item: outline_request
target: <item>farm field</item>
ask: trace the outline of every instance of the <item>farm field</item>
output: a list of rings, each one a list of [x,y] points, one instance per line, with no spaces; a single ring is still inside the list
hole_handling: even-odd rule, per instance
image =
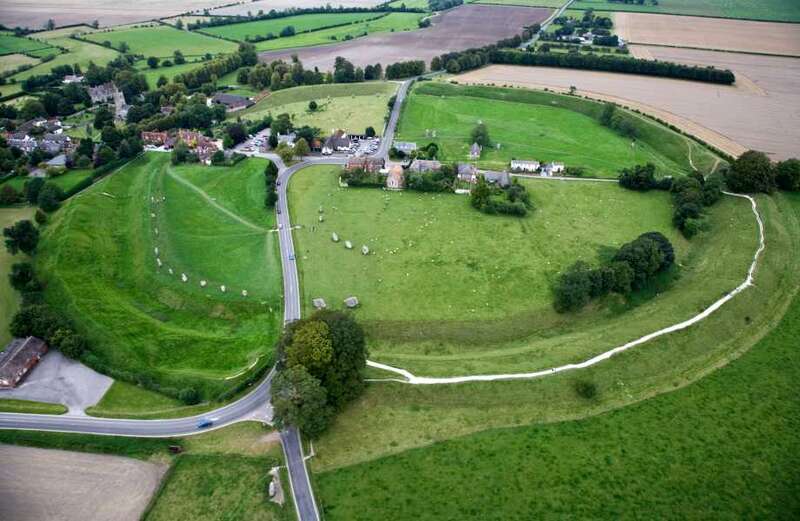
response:
[[[249,13],[255,14],[260,10],[267,12],[273,9],[278,11],[291,8],[302,8],[321,7],[331,3],[326,0],[254,0],[254,1],[214,9],[210,10],[212,15],[235,15],[244,16]],[[370,8],[381,4],[385,0],[337,0],[333,5],[337,6]]]
[[[575,85],[580,95],[615,102],[654,116],[696,136],[728,154],[738,155],[749,149],[762,150],[777,161],[797,155],[796,143],[800,140],[800,128],[793,124],[792,113],[785,108],[800,101],[800,63],[797,59],[684,49],[648,47],[647,51],[656,59],[697,64],[711,64],[732,69],[739,79],[736,85],[728,87],[662,78],[540,67],[490,66],[454,77],[459,83],[504,85],[535,89],[549,88],[564,91]]]
[[[326,134],[333,129],[342,128],[351,133],[363,133],[367,126],[372,126],[380,134],[384,125],[384,118],[388,111],[388,101],[397,89],[397,84],[392,82],[368,82],[355,84],[335,84],[299,87],[278,91],[265,98],[249,109],[236,113],[236,117],[253,120],[260,119],[270,113],[274,116],[284,113],[289,113],[295,126],[307,125],[319,128]],[[314,99],[319,106],[315,112],[308,111],[308,103]]]
[[[584,102],[584,106],[575,100],[555,95],[526,93],[521,91],[468,87],[458,87],[442,83],[428,83],[417,86],[407,100],[397,131],[398,139],[417,142],[420,146],[434,141],[440,148],[439,159],[450,161],[465,161],[469,160],[470,134],[479,121],[487,126],[494,148],[486,147],[477,163],[486,168],[505,169],[512,158],[564,162],[567,166],[584,168],[586,176],[616,178],[621,168],[652,161],[664,175],[681,175],[691,171],[687,155],[691,146],[686,139],[658,127],[656,136],[644,133],[634,142],[601,125],[597,120],[603,107],[599,104]],[[669,155],[660,153],[669,140],[677,141],[677,150],[669,150]],[[714,163],[710,157],[702,163]]]
[[[80,519],[133,521],[139,519],[165,472],[167,466],[115,456],[86,454],[7,445],[0,445],[0,454],[3,460],[0,483],[0,516],[4,519],[48,519],[56,511],[62,519]]]
[[[622,12],[614,14],[615,32],[626,41],[633,44],[645,44],[771,54],[793,56],[800,56],[800,24],[794,24],[665,15],[656,15]],[[756,39],[752,35],[759,35]]]
[[[540,7],[544,7],[556,9],[565,4],[567,0],[476,0],[471,3],[484,4],[519,6]]]
[[[649,13],[687,15],[705,17],[734,18],[771,21],[800,22],[800,4],[792,0],[766,0],[755,2],[748,0],[705,0],[701,2],[694,0],[659,0],[658,5],[652,5],[650,1],[642,5],[613,2],[606,0],[576,0],[570,8],[618,11],[625,11]]]
[[[186,56],[201,56],[207,53],[216,54],[235,52],[238,47],[235,43],[207,36],[199,33],[180,30],[164,25],[154,27],[132,28],[108,31],[100,31],[85,35],[82,38],[98,43],[110,42],[112,47],[118,50],[123,42],[128,45],[132,53],[165,58],[172,56],[175,50],[179,50]]]
[[[557,516],[592,519],[625,517],[632,505],[647,511],[653,518],[739,517],[779,518],[800,508],[795,470],[800,464],[800,445],[793,426],[800,410],[793,396],[794,383],[800,375],[800,365],[793,353],[794,340],[800,333],[800,300],[796,299],[779,326],[739,359],[688,387],[588,419],[487,431],[316,475],[317,493],[328,519],[434,519],[457,518],[504,519]],[[492,494],[478,496],[471,491],[476,477],[495,486]],[[417,415],[426,415],[424,398],[408,404],[419,403]],[[537,490],[535,501],[523,492]],[[605,386],[596,401],[604,400]],[[393,418],[396,425],[406,418]],[[397,388],[402,385],[374,384]]]
[[[403,5],[410,9],[423,9],[428,10],[429,6],[428,0],[394,0],[387,5],[394,8],[399,8]]]
[[[159,0],[143,0],[121,4],[118,0],[4,0],[3,8],[0,12],[0,23],[10,27],[20,26],[34,28],[43,28],[48,19],[53,19],[58,27],[68,25],[88,23],[97,19],[102,27],[150,20],[157,17],[167,17],[196,9],[201,9],[209,7],[207,0],[179,0],[166,4]]]
[[[362,37],[371,34],[414,31],[418,29],[418,22],[424,15],[417,13],[390,13],[390,14],[370,20],[337,27],[298,34],[294,36],[274,39],[260,42],[256,44],[256,49],[260,51],[305,47],[329,44],[334,44],[338,42]]]
[[[160,66],[155,69],[148,67],[145,60],[136,64],[136,68],[144,75],[151,89],[157,88],[157,81],[162,75],[170,81],[176,76],[200,67],[204,64],[199,61],[192,61],[179,65],[173,65],[168,67]]]
[[[52,183],[58,186],[66,192],[74,187],[87,178],[92,176],[92,169],[73,169],[60,176],[53,178],[48,178],[47,182]]]
[[[200,32],[211,35],[239,41],[244,41],[256,36],[265,37],[268,33],[278,37],[281,30],[289,26],[293,27],[296,33],[302,33],[340,25],[350,24],[383,16],[383,13],[326,13],[302,15],[240,23],[214,27],[203,28]]]
[[[800,197],[779,194],[773,197],[758,196],[758,205],[764,220],[768,244],[756,272],[756,284],[701,322],[683,331],[658,338],[589,368],[532,380],[481,382],[437,386],[378,383],[369,386],[364,396],[338,416],[333,428],[315,443],[316,457],[310,461],[315,474],[488,429],[537,424],[548,424],[585,418],[634,404],[644,399],[677,390],[704,377],[745,353],[778,324],[798,290],[797,272],[800,260],[790,253],[800,246]],[[694,256],[692,272],[704,269],[700,266],[717,263],[716,257],[729,255],[715,245],[708,247],[700,245],[703,250]],[[663,298],[685,290],[685,286],[677,286],[655,298],[653,310],[676,319],[679,315]],[[432,344],[426,362],[443,362],[456,366],[463,357],[440,354]],[[598,391],[595,399],[587,400],[576,393],[575,386],[580,381],[595,383]],[[471,366],[459,367],[459,374],[480,374],[488,370],[478,357]],[[522,372],[528,360],[508,351],[509,357],[518,359],[507,371]],[[398,357],[390,362],[423,374],[411,361]],[[383,361],[384,355],[370,342],[370,359]],[[392,373],[370,370],[371,378],[397,377]],[[691,284],[687,270],[685,264],[679,284]],[[494,352],[483,345],[477,356],[493,356]],[[635,322],[638,310],[628,311],[628,318]],[[602,339],[593,339],[596,350],[602,350]],[[735,232],[735,242],[751,233]],[[736,214],[750,212],[745,202]],[[736,283],[744,279],[744,270],[738,270]],[[503,324],[495,327],[495,335],[503,334]],[[767,411],[773,410],[771,402],[762,402]],[[609,327],[619,328],[620,324],[612,320]],[[699,308],[691,306],[686,311],[697,312]],[[707,406],[716,412],[713,400]],[[751,383],[742,383],[743,388],[750,389]],[[642,428],[639,432],[661,432]],[[663,418],[673,417],[673,413],[664,413]],[[745,402],[741,410],[751,410]],[[701,415],[711,411],[704,406]],[[557,349],[570,349],[566,344]],[[784,357],[774,358],[778,364]]]
[[[11,320],[19,306],[20,296],[17,291],[12,288],[8,279],[12,263],[26,261],[26,256],[20,253],[13,257],[4,246],[0,250],[0,345],[4,346],[11,338],[8,328]],[[17,221],[25,219],[32,219],[34,214],[33,208],[27,207],[18,207],[14,208],[0,208],[0,230],[13,225]]]
[[[22,65],[34,65],[40,62],[38,59],[27,56],[23,54],[9,54],[0,56],[0,73],[13,70]]]
[[[323,46],[293,50],[283,50],[260,53],[262,62],[277,59],[288,59],[296,53],[306,68],[318,67],[322,70],[331,70],[336,56],[343,56],[358,66],[379,63],[386,64],[419,58],[427,63],[435,56],[448,52],[483,46],[520,33],[523,27],[546,19],[551,11],[547,9],[536,9],[521,7],[506,7],[472,4],[450,9],[432,18],[433,26],[415,31],[375,34],[349,41]],[[467,31],[464,27],[480,27],[480,31]]]
[[[338,189],[336,169],[322,168],[298,173],[290,186],[292,217],[302,228],[295,232],[304,306],[310,311],[312,298],[323,297],[332,307],[340,307],[343,299],[354,294],[361,304],[356,313],[369,334],[371,359],[408,369],[418,375],[432,376],[531,371],[582,360],[643,335],[689,317],[741,282],[756,246],[755,224],[746,202],[728,197],[712,210],[710,231],[697,241],[686,242],[671,226],[671,208],[667,194],[630,193],[611,183],[524,180],[537,210],[522,220],[488,217],[473,210],[464,196],[409,193],[398,194],[362,189]],[[593,264],[613,253],[615,248],[649,230],[664,232],[675,245],[680,267],[628,302],[610,298],[578,314],[561,315],[552,310],[550,286],[558,272],[580,259]],[[352,251],[330,240],[332,232],[355,245]],[[361,256],[360,245],[367,244],[373,254]],[[325,223],[316,222],[320,205],[324,210]]]
[[[264,209],[263,160],[247,160],[234,167],[170,166],[168,154],[149,153],[142,156],[63,205],[46,230],[37,258],[37,269],[48,285],[45,300],[65,311],[86,334],[98,359],[120,370],[145,372],[162,384],[180,387],[191,381],[207,399],[237,383],[252,365],[270,355],[272,342],[280,325],[280,271],[276,237],[270,231],[275,217]],[[87,261],[98,268],[88,278],[85,269]],[[155,247],[164,266],[157,268]],[[187,282],[181,282],[181,274],[187,275]]]
[[[12,54],[17,53],[22,53],[50,48],[51,46],[43,42],[34,40],[30,38],[18,37],[13,34],[7,33],[0,33],[0,55]],[[53,49],[54,54],[60,52],[58,49]]]
[[[115,58],[118,54],[115,50],[106,48],[93,44],[75,40],[68,37],[54,37],[46,40],[54,45],[66,48],[67,52],[57,55],[54,59],[36,66],[28,70],[13,76],[18,82],[30,76],[45,74],[57,66],[78,64],[85,68],[91,62],[104,65]],[[4,94],[7,87],[3,86],[0,89]]]

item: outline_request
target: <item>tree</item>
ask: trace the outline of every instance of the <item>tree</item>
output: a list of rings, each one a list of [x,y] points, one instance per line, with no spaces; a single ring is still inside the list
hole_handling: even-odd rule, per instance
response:
[[[11,266],[11,271],[8,276],[10,284],[14,289],[20,292],[24,292],[32,290],[38,290],[39,286],[34,274],[33,266],[27,262],[22,263],[16,263]]]
[[[557,312],[561,313],[578,310],[585,306],[589,301],[592,285],[590,274],[591,270],[587,264],[581,261],[578,261],[565,272],[560,275],[557,280],[554,289],[554,307]]]
[[[272,394],[273,418],[276,426],[280,429],[284,429],[290,426],[295,426],[311,438],[317,438],[328,426],[332,415],[331,410],[327,403],[327,394],[319,380],[315,378],[301,365],[280,370],[272,383]]]
[[[9,227],[4,228],[3,235],[5,238],[5,246],[10,253],[14,255],[19,251],[30,255],[35,251],[38,244],[39,236],[38,230],[30,220],[22,220]]]
[[[0,189],[0,205],[12,205],[17,203],[21,201],[23,197],[20,193],[9,184],[4,184]]]
[[[339,56],[335,58],[333,78],[335,83],[347,83],[355,81],[355,68],[353,64],[343,57]]]
[[[38,201],[39,207],[46,212],[50,213],[58,209],[62,200],[64,199],[64,192],[59,186],[52,183],[46,183],[39,194]]]
[[[194,405],[200,403],[201,399],[201,395],[197,389],[193,387],[188,387],[180,390],[178,394],[178,399],[182,402],[187,405]]]
[[[185,63],[185,58],[181,51],[176,49],[173,53],[173,60],[176,65],[180,65]]]
[[[159,63],[159,58],[154,56],[151,56],[147,58],[147,64],[151,69],[155,69],[158,67]]]
[[[46,30],[51,31],[55,29],[55,21],[52,19],[48,19],[45,25]]]
[[[374,128],[375,127],[369,126],[365,129],[365,135],[370,138],[374,137],[376,136],[376,132]]]
[[[470,137],[471,141],[483,147],[487,147],[491,145],[488,129],[484,123],[480,123],[475,126],[471,132]]]
[[[115,161],[117,157],[113,149],[106,145],[102,145],[98,150],[93,163],[95,167],[98,167]]]
[[[119,52],[123,53],[123,54],[127,53],[130,49],[129,45],[126,42],[122,41],[124,42],[120,42],[118,48]]]
[[[94,128],[98,130],[102,129],[111,123],[113,126],[114,115],[110,111],[107,106],[103,105],[96,110],[93,124]]]
[[[311,100],[308,105],[308,107],[309,111],[313,111],[312,112],[317,110],[318,106],[317,102],[315,100]]]
[[[181,30],[184,28],[184,24],[182,20],[180,18],[176,20],[175,24],[175,28]]]
[[[775,173],[775,169],[767,156],[763,153],[751,150],[746,152],[734,161],[725,174],[725,179],[729,189],[735,192],[743,192],[748,193],[761,192],[770,193],[774,191],[776,186]]]
[[[36,222],[40,227],[46,224],[48,219],[46,213],[40,209],[37,209],[34,218]]]
[[[788,191],[800,191],[800,159],[792,158],[778,163],[776,170],[776,181],[779,188]]]
[[[303,138],[299,138],[295,143],[294,151],[294,155],[302,158],[310,153],[310,148],[308,142]]]
[[[329,405],[335,410],[341,410],[345,404],[355,399],[363,392],[365,385],[363,374],[367,356],[366,343],[363,329],[350,314],[339,311],[324,310],[314,314],[313,319],[323,321],[328,327],[332,344],[333,353],[331,361],[322,374],[321,382],[327,392]]]
[[[63,355],[75,360],[79,360],[85,351],[87,346],[84,338],[71,329],[65,328],[56,330],[48,342],[49,345],[59,350]]]
[[[655,178],[655,167],[651,162],[646,165],[636,165],[632,168],[624,168],[619,177],[619,184],[627,189],[639,191],[647,191],[657,187],[657,182]],[[612,107],[614,105],[606,105]]]
[[[21,119],[28,120],[46,116],[47,114],[44,104],[40,101],[36,99],[30,99],[25,102],[19,112],[19,116]]]
[[[165,75],[160,75],[158,79],[156,84],[158,88],[160,88],[168,84],[168,80]]]
[[[626,262],[633,270],[634,275],[632,287],[635,289],[639,289],[644,286],[650,277],[662,269],[662,266],[668,265],[665,258],[665,254],[660,244],[651,238],[643,234],[635,240],[629,243],[624,244],[613,258],[613,262]]]
[[[280,143],[275,151],[282,160],[286,163],[290,162],[294,157],[295,153],[292,147],[285,143]]]
[[[300,365],[304,367],[314,376],[319,378],[326,367],[331,361],[333,353],[329,329],[326,323],[316,320],[309,320],[302,323],[293,330],[290,344],[286,352],[286,360],[288,368]]]
[[[41,190],[45,183],[45,180],[42,178],[33,178],[26,181],[23,187],[24,194],[26,199],[30,204],[34,205],[38,203],[39,194]]]

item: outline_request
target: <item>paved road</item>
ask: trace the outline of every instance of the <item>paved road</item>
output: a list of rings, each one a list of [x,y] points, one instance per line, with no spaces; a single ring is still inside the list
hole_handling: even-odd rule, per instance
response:
[[[575,0],[570,0],[566,3],[554,13],[543,23],[541,25],[540,31],[532,36],[531,40],[521,43],[519,48],[524,49],[533,44],[537,41],[542,33],[552,24],[553,20],[562,16],[566,10]]]

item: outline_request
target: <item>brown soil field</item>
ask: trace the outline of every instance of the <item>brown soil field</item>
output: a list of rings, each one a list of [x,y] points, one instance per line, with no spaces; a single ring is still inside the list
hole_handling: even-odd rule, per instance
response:
[[[423,60],[427,63],[435,56],[447,52],[482,46],[520,33],[523,27],[545,20],[552,10],[541,8],[513,7],[470,4],[447,11],[435,18],[431,27],[412,32],[380,33],[341,43],[323,46],[267,52],[260,55],[263,61],[288,58],[293,54],[297,54],[306,67],[319,67],[322,71],[331,69],[336,56],[343,56],[358,66],[379,63],[386,65],[400,61]]]
[[[91,22],[97,18],[102,26],[108,26],[147,20],[175,15],[192,10],[207,8],[226,3],[219,0],[174,0],[170,2],[164,2],[160,0],[138,0],[134,2],[121,2],[117,0],[2,0],[0,10],[0,23],[10,27],[20,26],[40,29],[49,19],[53,19],[57,26]]]
[[[702,49],[731,51],[796,56],[800,56],[800,24],[779,23],[669,15],[634,13],[614,13],[615,32],[629,43],[684,47]]]
[[[0,446],[0,519],[19,521],[106,521],[138,521],[158,487],[167,467],[124,457],[91,454],[5,445]]]
[[[710,64],[732,69],[741,78],[734,87],[654,77],[568,69],[537,67],[491,66],[454,77],[460,83],[492,84],[536,88],[549,88],[563,91],[574,85],[580,94],[597,99],[613,101],[666,121],[732,155],[738,155],[747,149],[761,150],[777,160],[800,156],[800,73],[800,59],[771,57],[718,52],[653,47],[649,49],[656,59],[680,62]]]
[[[260,9],[266,13],[273,9],[280,10],[290,8],[304,8],[325,6],[327,4],[334,6],[355,7],[373,7],[384,2],[382,0],[276,0],[255,0],[251,2],[242,2],[237,5],[225,7],[213,10],[210,14],[217,15],[245,15],[249,12],[256,14]]]

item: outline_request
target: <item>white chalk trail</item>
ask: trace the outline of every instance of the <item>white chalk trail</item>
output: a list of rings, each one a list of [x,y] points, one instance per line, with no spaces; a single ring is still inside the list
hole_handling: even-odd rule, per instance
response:
[[[754,255],[746,277],[742,283],[698,314],[684,321],[659,330],[604,352],[580,363],[570,364],[532,372],[522,373],[493,374],[446,377],[426,377],[416,376],[407,370],[368,360],[366,365],[376,368],[395,373],[405,378],[389,380],[416,385],[449,384],[484,381],[527,379],[539,378],[563,372],[590,367],[610,358],[617,354],[665,335],[685,329],[704,320],[741,292],[753,285],[755,271],[757,267],[758,261],[765,248],[765,235],[763,221],[754,198],[748,195],[726,192],[722,192],[729,196],[744,198],[749,200],[758,225],[759,235],[759,245]]]

